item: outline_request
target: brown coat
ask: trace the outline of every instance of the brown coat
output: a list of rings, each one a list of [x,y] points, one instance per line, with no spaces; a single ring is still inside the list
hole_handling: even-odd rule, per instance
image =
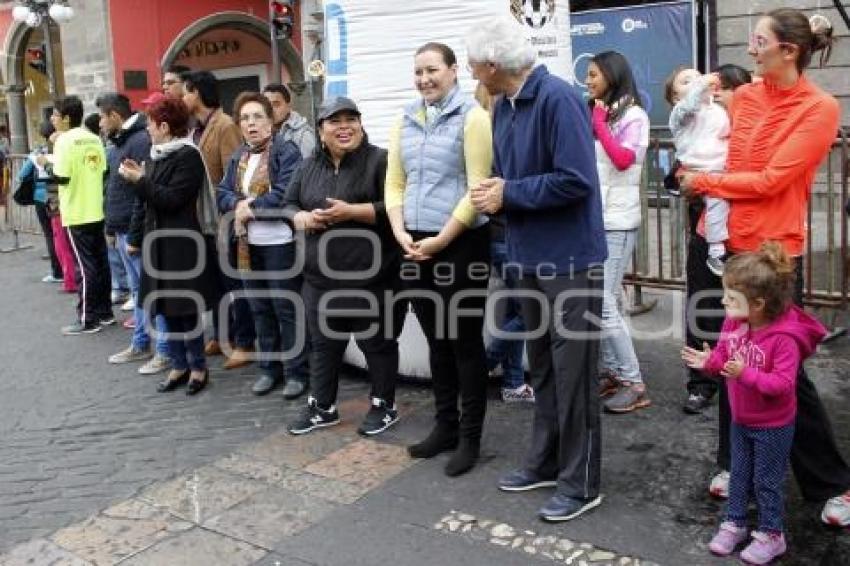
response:
[[[217,186],[224,176],[225,169],[235,151],[242,146],[242,136],[239,128],[230,117],[219,108],[213,111],[209,118],[207,125],[202,135],[198,145],[204,159],[212,185]]]

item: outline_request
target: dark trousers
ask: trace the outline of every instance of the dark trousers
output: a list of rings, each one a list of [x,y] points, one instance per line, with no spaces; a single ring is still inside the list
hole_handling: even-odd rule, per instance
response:
[[[219,304],[214,305],[213,311],[213,338],[220,341],[229,341],[234,347],[247,348],[253,347],[256,336],[249,300],[243,297],[231,301],[228,309],[227,336],[223,337],[220,335]],[[224,294],[244,290],[243,281],[229,276],[219,269],[217,271],[219,278],[219,287]],[[235,246],[231,243],[229,251],[229,261],[231,266],[236,267]]]
[[[819,501],[841,494],[850,488],[850,468],[839,451],[828,415],[814,385],[801,364],[797,377],[796,387],[797,403],[797,416],[795,424],[795,439],[791,454],[791,465],[804,499]],[[729,470],[731,454],[729,428],[731,421],[731,412],[725,387],[720,390],[719,416],[720,432],[718,445],[717,464],[721,469]],[[802,306],[803,269],[802,258],[796,258],[795,304]]]
[[[486,408],[486,390],[488,373],[483,338],[483,321],[490,262],[489,227],[485,225],[461,234],[446,248],[431,260],[414,264],[402,264],[402,286],[412,293],[411,304],[429,344],[430,366],[435,401],[437,422],[449,428],[458,429],[462,437],[475,441],[481,438]],[[469,268],[471,264],[479,265],[481,277],[470,278]],[[435,234],[412,232],[412,238],[418,240]],[[455,295],[468,291],[474,294],[458,300]],[[462,409],[458,412],[458,395]]]
[[[297,327],[306,328],[302,321],[296,321],[295,301],[301,302],[300,294],[303,280],[300,275],[287,278],[283,278],[273,272],[281,272],[291,269],[295,260],[295,243],[278,245],[250,246],[251,276],[268,272],[272,272],[262,279],[244,279],[245,290],[256,292],[292,293],[293,297],[275,296],[270,297],[252,296],[248,299],[251,309],[261,360],[257,363],[261,369],[275,379],[279,378],[284,371],[287,379],[295,379],[306,383],[309,377],[306,336],[296,345]]]
[[[731,438],[733,462],[730,477],[727,519],[739,526],[746,526],[748,504],[754,494],[758,506],[759,522],[759,532],[779,533],[783,532],[784,502],[784,485],[788,467],[788,461],[794,436],[794,424],[782,427],[762,429],[731,423]]]
[[[197,327],[199,320],[197,315],[190,315],[186,316],[164,316],[169,335],[168,344],[169,356],[174,370],[183,371],[190,369],[194,371],[201,371],[207,368],[204,351],[204,340],[202,332],[195,337],[190,337],[189,334]]]
[[[599,408],[597,366],[598,362],[600,330],[591,320],[601,321],[603,286],[603,275],[601,269],[552,278],[539,278],[526,274],[519,282],[519,288],[534,292],[537,297],[521,297],[523,319],[528,330],[546,329],[542,336],[527,341],[531,380],[536,399],[531,442],[524,467],[545,478],[558,478],[558,492],[574,498],[595,498],[599,493],[601,470],[601,430]],[[574,293],[560,305],[557,298],[565,293]]]
[[[377,312],[372,316],[350,313],[344,315],[342,311],[363,310],[368,309],[368,301],[361,297],[330,298],[324,310],[320,310],[320,301],[328,291],[317,288],[305,281],[302,290],[311,345],[309,360],[311,393],[320,408],[328,409],[336,402],[338,390],[338,372],[342,365],[344,354],[350,339],[350,334],[354,333],[357,344],[364,353],[372,383],[370,396],[384,400],[389,405],[394,405],[395,387],[399,363],[397,338],[401,331],[404,315],[403,306],[407,304],[396,305],[392,315],[387,316],[386,307],[383,289],[372,291],[378,302]],[[327,330],[341,334],[335,337],[328,334]],[[391,284],[388,289],[393,290]]]
[[[688,346],[701,351],[703,343],[707,342],[714,348],[720,332],[724,317],[724,310],[721,302],[722,296],[722,280],[710,271],[706,263],[708,256],[708,245],[705,239],[692,231],[689,242],[686,263],[687,298],[686,326],[686,342]],[[689,369],[687,387],[689,394],[699,394],[709,398],[713,397],[721,387],[717,379],[694,369]],[[695,226],[700,215],[694,211],[702,210],[697,207],[691,207],[691,225]],[[713,316],[699,314],[709,310],[717,312]]]
[[[45,238],[46,247],[49,257],[51,265],[51,272],[54,278],[62,279],[63,275],[62,269],[55,249],[52,225],[50,218],[47,211],[47,207],[45,203],[35,202],[35,208],[38,220]]]
[[[77,309],[79,320],[84,324],[96,323],[101,320],[113,317],[110,297],[111,289],[111,278],[107,254],[107,248],[104,233],[104,221],[68,227],[67,231],[75,262],[75,279],[79,297]]]

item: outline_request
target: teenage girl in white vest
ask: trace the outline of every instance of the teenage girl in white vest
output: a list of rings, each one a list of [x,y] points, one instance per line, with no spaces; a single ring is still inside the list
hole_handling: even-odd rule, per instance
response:
[[[593,115],[592,121],[596,143],[597,166],[602,197],[608,253],[608,258],[604,265],[603,334],[600,353],[600,395],[607,398],[603,405],[608,412],[627,413],[650,405],[628,328],[620,312],[617,299],[625,271],[632,257],[641,220],[640,197],[640,184],[642,167],[649,141],[649,118],[643,109],[632,72],[626,59],[620,53],[609,51],[598,54],[590,61],[585,82]]]

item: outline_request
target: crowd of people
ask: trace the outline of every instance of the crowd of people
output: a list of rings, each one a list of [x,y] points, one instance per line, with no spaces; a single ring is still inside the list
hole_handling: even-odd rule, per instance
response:
[[[57,100],[51,122],[42,131],[53,150],[37,149],[30,159],[42,189],[39,212],[53,262],[47,281],[63,281],[63,290],[78,293],[77,318],[62,333],[87,335],[115,322],[113,303],[132,310],[130,344],[108,360],[113,365],[145,360],[144,372],[168,371],[157,389],[197,394],[209,383],[208,356],[225,354],[225,370],[258,362],[254,393],[264,395],[283,382],[287,400],[309,392],[305,408],[287,429],[297,436],[341,422],[336,406],[340,366],[352,335],[365,355],[371,385],[369,410],[358,430],[363,435],[378,435],[399,421],[394,391],[399,365],[398,337],[409,309],[427,337],[436,419],[428,436],[408,449],[414,459],[450,452],[445,475],[462,475],[477,464],[484,427],[488,377],[501,365],[503,400],[534,402],[534,418],[526,458],[497,485],[506,493],[555,488],[538,515],[548,521],[570,520],[601,504],[600,409],[626,414],[652,405],[618,295],[641,227],[640,182],[649,140],[649,120],[624,55],[609,51],[592,57],[585,82],[588,99],[536,62],[535,51],[508,21],[490,20],[475,26],[466,37],[469,68],[480,87],[474,97],[460,90],[456,53],[444,43],[426,43],[412,55],[417,98],[399,110],[386,150],[371,144],[355,101],[340,96],[323,101],[312,126],[291,108],[292,96],[283,84],[239,95],[230,117],[221,107],[213,74],[174,67],[163,74],[162,91],[145,98],[143,111],[133,112],[126,96],[111,92],[99,97],[95,133],[84,127],[83,105],[74,95]],[[826,412],[802,364],[825,334],[822,326],[800,308],[806,208],[815,171],[828,152],[839,124],[839,104],[805,77],[814,53],[828,57],[833,42],[830,23],[785,8],[762,16],[748,44],[759,78],[728,64],[707,75],[686,68],[674,69],[666,87],[678,160],[664,184],[672,196],[688,199],[691,216],[687,266],[689,323],[682,361],[691,369],[685,412],[702,413],[719,392],[718,469],[709,492],[730,500],[727,514],[709,548],[725,556],[747,541],[741,557],[759,565],[785,553],[783,487],[789,460],[806,499],[827,500],[821,519],[828,524],[850,525],[850,469],[838,450]],[[494,339],[485,347],[484,315],[491,275],[505,286]],[[752,495],[759,507],[758,529],[747,530],[747,504]],[[206,342],[203,314],[212,310],[212,334]],[[530,379],[523,379],[523,338]],[[723,308],[726,318],[708,315]]]

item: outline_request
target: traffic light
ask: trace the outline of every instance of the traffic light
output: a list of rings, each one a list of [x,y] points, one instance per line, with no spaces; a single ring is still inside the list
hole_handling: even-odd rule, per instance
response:
[[[26,61],[29,66],[39,72],[46,74],[46,64],[45,47],[30,47],[26,49]]]
[[[271,23],[275,31],[276,38],[289,39],[292,37],[294,25],[294,0],[272,0],[270,3],[270,11]]]

